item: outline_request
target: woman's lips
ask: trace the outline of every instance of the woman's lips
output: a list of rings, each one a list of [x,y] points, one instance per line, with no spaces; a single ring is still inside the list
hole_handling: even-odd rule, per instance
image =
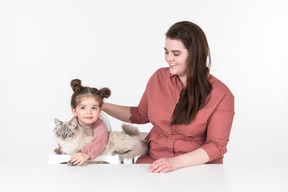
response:
[[[177,64],[169,64],[170,68],[174,68],[176,65]]]

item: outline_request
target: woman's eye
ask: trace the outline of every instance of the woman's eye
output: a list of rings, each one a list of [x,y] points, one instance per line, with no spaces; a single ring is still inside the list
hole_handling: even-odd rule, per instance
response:
[[[179,53],[174,53],[174,56],[179,56],[181,54]]]

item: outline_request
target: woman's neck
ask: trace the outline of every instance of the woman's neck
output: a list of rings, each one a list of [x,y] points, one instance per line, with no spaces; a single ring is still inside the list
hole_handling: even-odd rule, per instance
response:
[[[186,87],[187,85],[187,77],[185,76],[178,76],[179,79],[182,84],[182,87]]]

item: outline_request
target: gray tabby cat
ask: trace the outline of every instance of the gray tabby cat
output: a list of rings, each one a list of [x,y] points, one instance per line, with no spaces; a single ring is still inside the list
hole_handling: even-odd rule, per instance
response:
[[[123,131],[119,132],[113,131],[109,133],[109,137],[105,150],[99,155],[113,155],[118,154],[122,164],[124,159],[128,159],[147,154],[148,150],[148,146],[147,142],[139,138],[140,133],[137,128],[130,125],[123,124],[122,127]],[[81,151],[84,146],[92,142],[93,138],[93,132],[92,128],[79,126],[75,117],[71,122],[63,122],[55,118],[55,124],[54,135],[57,142],[61,147],[54,150],[56,154],[60,154],[64,153],[69,155],[73,155]],[[89,163],[108,163],[101,161],[95,161]],[[72,163],[68,161],[67,165],[72,165]]]

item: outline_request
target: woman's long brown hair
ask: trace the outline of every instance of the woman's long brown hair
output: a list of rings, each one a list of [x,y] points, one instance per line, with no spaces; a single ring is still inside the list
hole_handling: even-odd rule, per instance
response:
[[[188,59],[187,60],[188,64],[187,75],[187,86],[182,89],[179,101],[176,106],[173,113],[173,118],[170,125],[181,124],[190,124],[195,117],[197,113],[205,104],[206,99],[210,93],[212,89],[212,87],[208,79],[209,68],[211,64],[211,60],[209,48],[205,33],[204,33],[200,27],[193,23],[188,21],[183,21],[173,24],[169,29],[166,34],[166,38],[181,40],[181,41],[187,49],[189,53]],[[209,61],[207,62],[208,57]]]

